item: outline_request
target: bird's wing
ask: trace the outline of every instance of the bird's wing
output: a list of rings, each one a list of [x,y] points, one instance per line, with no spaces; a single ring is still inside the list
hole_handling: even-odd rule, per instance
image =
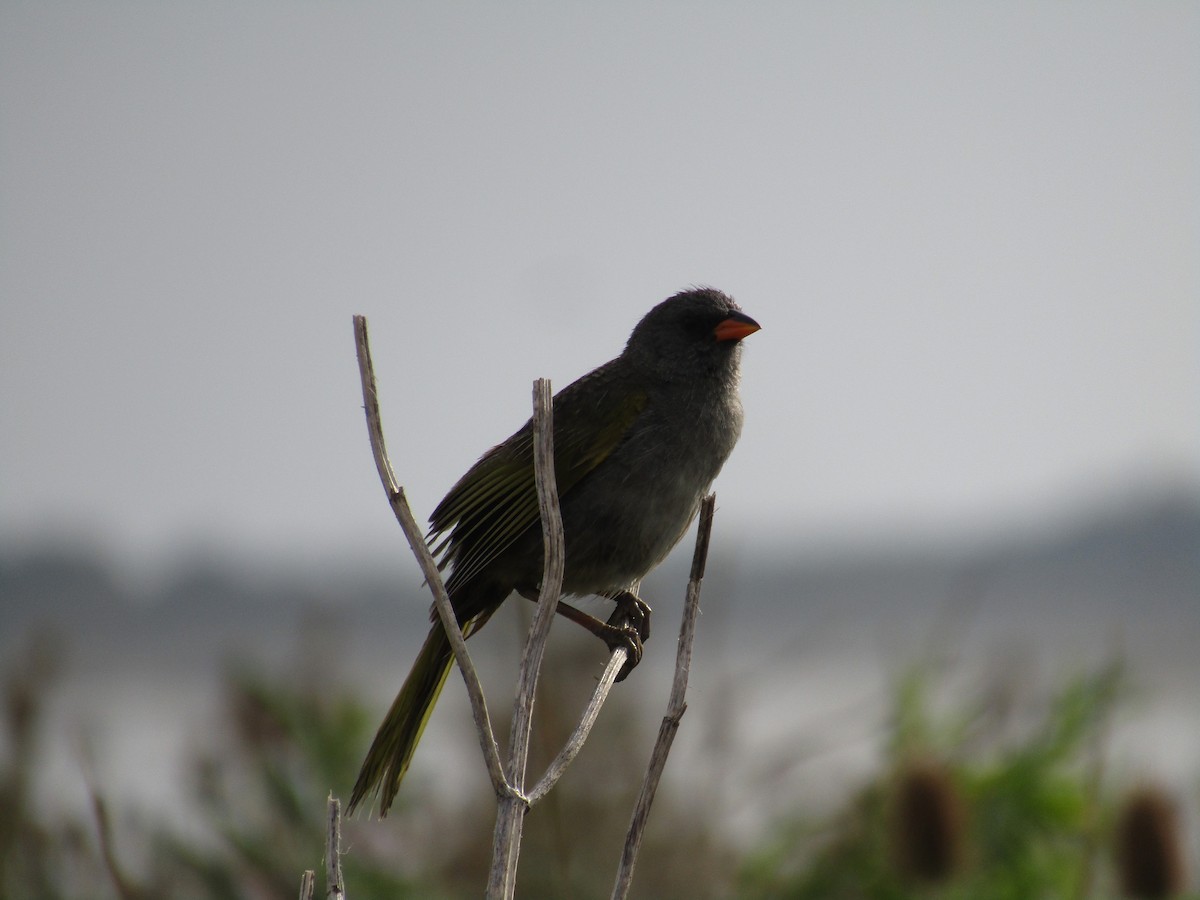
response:
[[[452,565],[451,585],[464,583],[485,567],[540,518],[534,475],[532,420],[508,440],[487,452],[453,487],[431,515],[430,538],[441,538],[433,553],[441,555],[441,566]],[[646,405],[646,394],[617,388],[606,365],[568,386],[554,398],[554,462],[559,497],[563,497],[618,447]]]

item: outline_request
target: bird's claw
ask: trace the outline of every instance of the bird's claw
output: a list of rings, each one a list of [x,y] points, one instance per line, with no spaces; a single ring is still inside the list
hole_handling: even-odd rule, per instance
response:
[[[651,606],[631,591],[623,591],[614,598],[616,607],[608,620],[608,624],[615,627],[621,627],[627,625],[635,628],[641,641],[646,642],[650,636]]]
[[[610,652],[623,648],[627,653],[626,661],[614,681],[618,682],[624,680],[628,675],[639,663],[643,654],[643,644],[642,639],[637,629],[630,625],[623,625],[619,627],[614,627],[608,634],[605,640]]]

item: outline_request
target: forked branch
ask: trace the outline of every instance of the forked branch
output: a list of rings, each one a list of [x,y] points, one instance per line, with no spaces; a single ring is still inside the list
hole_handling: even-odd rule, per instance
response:
[[[465,682],[477,731],[488,772],[497,795],[504,796],[513,792],[502,770],[499,750],[491,724],[481,683],[466,646],[465,640],[436,563],[407,502],[403,489],[398,483],[388,457],[384,440],[375,377],[370,352],[366,317],[354,315],[355,340],[364,405],[370,441],[378,472],[389,501],[430,588],[440,620],[450,641],[456,661]]]
[[[536,611],[522,657],[513,716],[511,744],[507,767],[502,763],[480,682],[437,565],[397,481],[386,452],[365,316],[354,316],[354,331],[368,431],[376,466],[387,497],[434,596],[435,607],[465,682],[483,755],[499,803],[487,897],[512,898],[524,816],[532,804],[546,796],[581,749],[608,694],[627,661],[627,651],[621,646],[612,651],[609,662],[575,731],[531,792],[525,793],[525,781],[535,688],[562,583],[565,561],[563,532],[553,468],[552,398],[548,381],[538,380],[534,386],[534,417],[535,475],[545,546],[542,586]],[[684,702],[699,602],[699,595],[711,531],[715,498],[711,495],[703,501],[671,696],[627,837],[613,897],[626,896],[643,831],[674,735],[686,706]],[[331,897],[341,897],[343,889],[337,864],[337,833],[341,806],[330,797],[330,849],[326,870],[337,875],[330,881]],[[312,890],[311,880],[306,880],[301,892]]]

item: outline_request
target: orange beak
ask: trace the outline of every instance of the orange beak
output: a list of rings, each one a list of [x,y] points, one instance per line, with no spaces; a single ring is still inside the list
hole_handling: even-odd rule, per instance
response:
[[[740,312],[734,312],[716,326],[713,333],[718,341],[739,341],[762,328],[753,318]]]

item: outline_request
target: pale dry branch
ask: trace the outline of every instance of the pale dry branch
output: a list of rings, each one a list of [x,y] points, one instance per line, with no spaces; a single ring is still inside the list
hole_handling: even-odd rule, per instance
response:
[[[537,607],[521,659],[512,722],[507,777],[513,788],[512,794],[499,798],[487,897],[513,897],[524,817],[530,806],[524,791],[536,687],[563,580],[565,567],[565,544],[554,469],[552,393],[548,379],[539,379],[534,383],[533,416],[535,478],[542,524],[544,552],[543,574]]]
[[[341,803],[330,793],[327,803],[327,826],[325,862],[326,870],[326,900],[346,900],[346,896],[341,868]]]
[[[527,795],[531,806],[539,801],[552,789],[581,750],[618,675],[624,666],[628,655],[625,647],[617,647],[611,655],[608,663],[578,725],[560,752],[547,768],[541,779]]]
[[[502,763],[480,682],[437,565],[399,485],[386,452],[365,317],[354,316],[354,331],[368,431],[376,466],[390,504],[429,585],[440,621],[446,632],[466,686],[484,758],[499,803],[487,897],[508,899],[513,896],[524,816],[533,803],[543,798],[554,786],[581,749],[629,654],[625,647],[614,647],[602,677],[574,732],[528,796],[524,791],[535,692],[549,631],[561,590],[565,564],[565,548],[553,463],[552,397],[548,381],[535,381],[533,419],[536,481],[544,540],[544,567],[538,604],[521,659],[507,768]],[[682,714],[703,569],[711,530],[714,497],[710,496],[703,503],[670,703],[632,821],[614,896],[626,895],[644,824],[676,729]],[[329,843],[327,847],[328,900],[345,900],[340,871],[340,803],[330,797]]]
[[[627,896],[646,823],[673,741],[686,707],[685,698],[690,669],[701,586],[710,542],[716,495],[710,494],[701,504],[697,537],[678,643],[676,667],[667,709],[662,722],[627,834],[612,895],[615,900],[622,900]]]
[[[499,750],[491,724],[481,683],[466,646],[465,639],[454,612],[436,563],[408,505],[403,489],[399,486],[387,455],[382,428],[375,377],[370,352],[366,317],[354,316],[355,341],[370,441],[379,474],[389,501],[434,596],[435,606],[452,648],[467,689],[478,736],[493,787],[498,796],[511,795],[512,789],[504,775]]]
[[[535,477],[544,544],[544,567],[537,607],[522,656],[514,708],[508,777],[519,791],[523,789],[530,739],[534,698],[546,645],[560,595],[565,571],[565,542],[554,468],[553,419],[552,396],[549,380],[539,378],[534,385],[534,411],[533,416]]]

